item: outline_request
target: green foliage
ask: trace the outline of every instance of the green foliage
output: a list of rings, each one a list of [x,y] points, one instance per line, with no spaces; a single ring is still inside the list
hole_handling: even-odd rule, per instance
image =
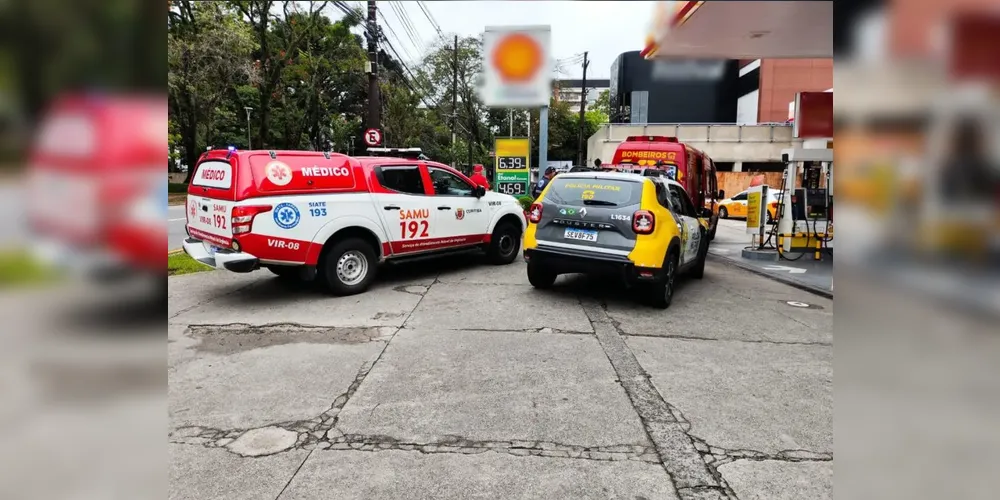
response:
[[[15,251],[0,252],[0,288],[18,286],[35,285],[49,283],[59,278],[57,271],[40,263],[25,252]]]
[[[519,205],[520,204],[524,211],[528,211],[534,202],[533,198],[529,196],[522,196],[518,198]]]
[[[180,275],[208,271],[213,269],[195,260],[186,254],[182,252],[171,255],[168,255],[168,275]]]
[[[610,115],[610,93],[609,89],[604,89],[599,95],[595,102],[590,108],[595,111],[602,113],[606,117]]]
[[[359,24],[364,18],[358,12],[339,19],[328,16],[337,10],[321,8],[326,2],[313,3],[260,0],[201,2],[173,0],[168,25],[168,56],[170,93],[171,151],[179,150],[184,163],[193,164],[206,146],[247,148],[248,134],[253,148],[321,150],[329,147],[338,152],[359,155],[365,151],[361,138],[367,119],[368,77],[365,71],[367,55]],[[482,69],[482,44],[478,37],[459,38],[457,52],[452,37],[440,36],[417,61],[404,64],[394,58],[396,54],[383,43],[380,52],[379,86],[382,98],[382,128],[385,147],[420,147],[428,157],[466,169],[473,163],[489,164],[495,138],[509,136],[511,123],[508,109],[488,109],[479,97],[478,82]],[[550,159],[576,159],[580,119],[564,104],[555,104],[550,113]],[[513,114],[514,136],[528,136],[528,112],[516,109]],[[538,137],[537,109],[531,115],[531,136]],[[584,133],[589,136],[597,119],[588,115]],[[537,139],[532,154],[537,160]],[[252,108],[248,124],[246,107]]]

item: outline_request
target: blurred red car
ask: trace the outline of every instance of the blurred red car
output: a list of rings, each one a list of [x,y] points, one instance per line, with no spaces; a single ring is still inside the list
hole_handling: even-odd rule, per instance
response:
[[[167,188],[164,167],[166,163],[167,107],[165,98],[156,96],[67,95],[55,101],[43,119],[31,151],[25,200],[27,221],[36,256],[46,262],[77,273],[92,276],[116,275],[125,270],[165,277],[167,264],[166,247]]]

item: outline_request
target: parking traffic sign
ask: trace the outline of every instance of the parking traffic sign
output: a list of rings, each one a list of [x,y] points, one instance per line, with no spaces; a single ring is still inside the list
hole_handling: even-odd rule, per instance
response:
[[[381,145],[382,141],[382,136],[380,130],[374,128],[370,128],[365,131],[363,139],[366,145],[373,147]]]

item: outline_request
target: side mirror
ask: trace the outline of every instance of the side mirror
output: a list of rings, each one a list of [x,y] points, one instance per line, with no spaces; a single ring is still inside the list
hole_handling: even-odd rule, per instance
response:
[[[726,199],[725,192],[724,190],[719,190],[717,198],[718,200],[722,200]]]
[[[475,196],[478,198],[485,196],[486,192],[486,191],[485,187],[481,186],[476,186],[474,192]]]
[[[711,218],[713,214],[712,210],[708,208],[702,208],[700,216],[703,218]]]

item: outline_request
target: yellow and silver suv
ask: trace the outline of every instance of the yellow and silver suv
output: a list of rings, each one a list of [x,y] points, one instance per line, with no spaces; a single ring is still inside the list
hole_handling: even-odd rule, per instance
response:
[[[607,172],[579,172],[559,175],[550,181],[528,212],[529,224],[524,237],[524,253],[529,281],[536,288],[549,288],[560,273],[616,274],[631,285],[647,285],[650,289],[648,297],[653,306],[668,308],[673,298],[676,277],[685,273],[702,278],[709,244],[705,209],[697,210],[681,184],[666,178]]]

